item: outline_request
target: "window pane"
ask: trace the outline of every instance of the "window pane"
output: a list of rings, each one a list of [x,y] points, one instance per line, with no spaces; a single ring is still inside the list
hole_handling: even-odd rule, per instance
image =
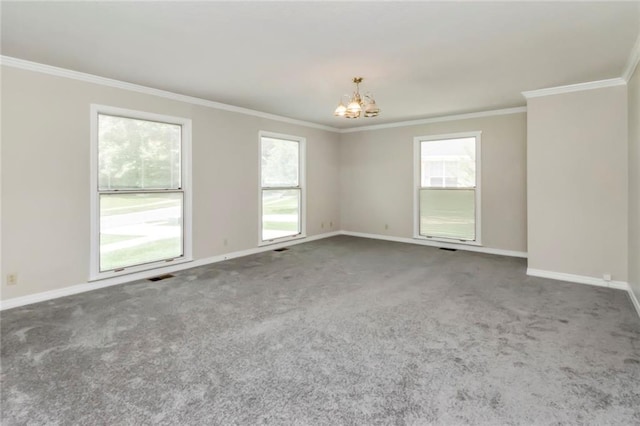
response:
[[[426,171],[431,177],[440,177],[444,175],[444,166],[443,161],[437,160],[430,160],[426,162],[427,166]]]
[[[447,182],[455,182],[451,187],[463,188],[476,187],[475,152],[475,137],[466,138],[426,141],[421,141],[421,187],[428,187],[433,186],[431,178],[444,176],[455,179],[448,179]]]
[[[153,193],[151,194],[100,194],[100,271],[106,271],[129,266],[175,258],[183,255],[182,237],[183,193]]]
[[[432,187],[442,187],[444,184],[444,178],[440,177],[431,177],[429,180],[429,186]]]
[[[426,236],[451,238],[461,240],[475,240],[475,190],[420,189],[420,235]]]
[[[444,176],[456,178],[458,175],[458,168],[460,163],[458,160],[452,161],[448,160],[444,162],[445,169],[444,172]]]
[[[285,140],[263,137],[261,140],[261,159],[262,187],[294,187],[299,185],[299,143],[296,141]]]
[[[262,241],[300,234],[300,189],[292,189],[290,190],[262,190]]]
[[[99,184],[99,190],[124,189],[177,189],[181,187],[181,126],[179,125],[99,114],[98,118]]]

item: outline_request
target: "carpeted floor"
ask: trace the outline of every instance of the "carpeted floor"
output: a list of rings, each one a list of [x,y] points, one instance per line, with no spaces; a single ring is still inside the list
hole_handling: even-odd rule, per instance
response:
[[[214,425],[249,424],[325,425],[506,424],[640,424],[640,323],[626,292],[525,276],[526,260],[341,236],[294,246],[283,252],[269,252],[185,271],[159,282],[140,281],[6,311],[1,313],[2,424],[116,425],[121,424]]]

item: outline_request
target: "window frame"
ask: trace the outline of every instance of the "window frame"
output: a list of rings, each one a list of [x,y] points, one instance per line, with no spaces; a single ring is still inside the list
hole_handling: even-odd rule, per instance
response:
[[[482,131],[471,131],[458,133],[418,136],[414,138],[414,184],[413,188],[414,196],[414,228],[413,237],[414,239],[464,245],[482,246],[481,231],[481,141]],[[421,176],[421,147],[423,142],[440,141],[451,139],[471,138],[475,138],[475,186],[474,190],[475,208],[475,240],[464,240],[436,236],[432,237],[426,236],[420,234],[420,190],[430,187],[422,187]]]
[[[162,268],[192,261],[192,165],[191,154],[192,120],[184,118],[97,104],[90,104],[90,111],[90,232],[90,262],[89,281],[94,281]],[[181,126],[181,187],[177,189],[157,189],[125,190],[117,191],[124,194],[131,193],[182,193],[183,197],[182,212],[182,234],[183,254],[179,257],[123,267],[116,270],[100,271],[100,193],[112,193],[116,191],[99,191],[99,115],[106,115],[171,124]]]
[[[265,246],[284,242],[294,240],[306,238],[306,138],[303,137],[260,130],[258,137],[258,238],[258,246]],[[300,203],[299,216],[300,232],[297,234],[266,240],[262,240],[263,228],[263,190],[270,190],[283,189],[281,190],[294,189],[300,189]],[[262,182],[262,138],[281,139],[298,143],[298,187],[263,187]]]

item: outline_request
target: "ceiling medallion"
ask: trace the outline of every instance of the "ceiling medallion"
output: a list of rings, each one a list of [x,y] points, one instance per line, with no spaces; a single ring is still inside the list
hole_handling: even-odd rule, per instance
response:
[[[352,119],[359,118],[361,114],[365,117],[375,117],[379,115],[380,111],[375,102],[372,95],[368,92],[363,96],[360,95],[359,90],[359,84],[363,81],[363,77],[354,77],[352,82],[356,85],[355,90],[352,96],[344,95],[334,113],[335,116],[348,118]],[[347,100],[346,105],[345,104],[344,100]]]

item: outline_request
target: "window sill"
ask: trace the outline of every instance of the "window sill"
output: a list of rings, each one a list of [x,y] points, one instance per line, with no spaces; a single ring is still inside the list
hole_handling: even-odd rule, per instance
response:
[[[155,262],[147,264],[129,267],[119,271],[110,271],[93,274],[89,277],[89,282],[101,281],[102,280],[124,276],[128,276],[128,280],[142,279],[169,272],[166,270],[172,267],[171,266],[192,262],[194,258],[188,257],[179,258],[169,262],[163,261]]]
[[[453,239],[434,237],[431,238],[420,235],[414,235],[413,238],[417,240],[428,241],[440,243],[444,243],[452,245],[461,245],[476,246],[480,247],[482,245],[480,241],[465,241]]]
[[[297,240],[306,238],[306,234],[302,233],[290,236],[273,239],[264,241],[260,241],[258,244],[258,247],[273,245],[290,241],[295,240]]]

